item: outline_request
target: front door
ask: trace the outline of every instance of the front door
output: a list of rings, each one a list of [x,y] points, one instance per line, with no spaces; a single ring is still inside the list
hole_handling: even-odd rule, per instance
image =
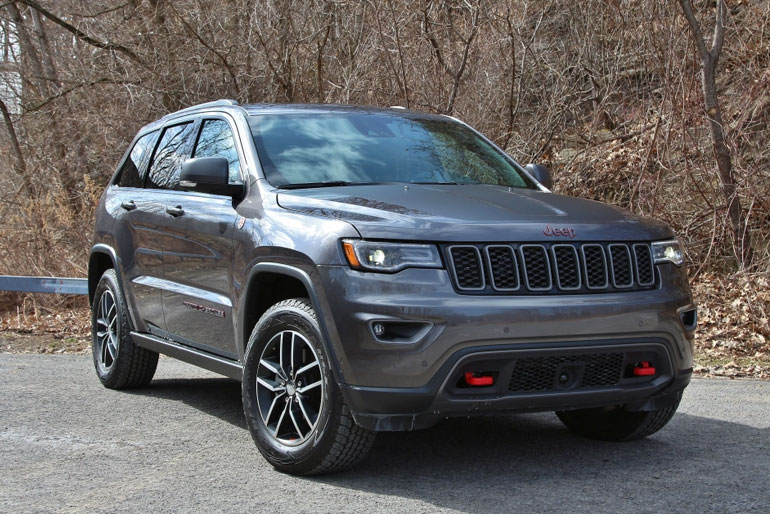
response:
[[[235,346],[232,301],[232,289],[233,239],[237,217],[232,198],[226,196],[180,191],[166,193],[167,210],[170,214],[165,225],[164,249],[163,253],[165,284],[163,291],[163,303],[167,330],[170,337],[178,341],[228,358],[237,359],[238,355]],[[219,156],[227,158],[230,164],[230,183],[243,183],[239,154],[232,127],[224,117],[201,120],[192,157],[206,157]]]

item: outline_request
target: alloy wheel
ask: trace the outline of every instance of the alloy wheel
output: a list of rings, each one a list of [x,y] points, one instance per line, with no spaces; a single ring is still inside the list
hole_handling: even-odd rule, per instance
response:
[[[117,307],[113,293],[107,288],[102,294],[99,300],[96,322],[96,337],[95,341],[98,365],[102,374],[108,373],[112,368],[118,355],[119,345],[119,340],[117,332],[118,317]]]
[[[313,434],[324,406],[325,383],[323,374],[317,353],[311,344],[301,333],[291,330],[285,330],[274,335],[269,341],[262,352],[257,370],[256,387],[258,408],[262,419],[272,437],[282,444],[290,446],[295,446],[303,443]]]

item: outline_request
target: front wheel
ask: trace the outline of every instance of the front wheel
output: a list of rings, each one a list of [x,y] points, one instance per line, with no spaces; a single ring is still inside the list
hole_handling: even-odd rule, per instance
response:
[[[246,352],[242,390],[244,411],[249,429],[260,452],[279,471],[299,475],[308,475],[339,471],[353,466],[365,457],[373,443],[375,434],[360,427],[356,424],[331,373],[328,357],[324,349],[316,315],[307,299],[290,299],[275,304],[260,318],[250,337]]]
[[[145,386],[151,381],[157,368],[158,354],[134,344],[130,334],[130,323],[121,285],[114,270],[109,268],[102,276],[95,290],[92,306],[92,343],[93,359],[98,377],[104,386],[111,389],[124,389]]]
[[[679,392],[672,405],[660,409],[648,411],[629,411],[620,406],[605,408],[596,408],[565,411],[557,411],[556,414],[566,427],[574,433],[591,438],[610,441],[630,441],[644,438],[662,429],[674,416],[683,393]]]

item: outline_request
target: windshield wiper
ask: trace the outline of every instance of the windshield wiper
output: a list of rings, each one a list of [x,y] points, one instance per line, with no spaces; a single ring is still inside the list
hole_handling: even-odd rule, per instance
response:
[[[277,186],[278,189],[290,189],[313,188],[329,187],[342,186],[348,186],[356,183],[345,181],[323,181],[321,182],[297,183],[285,184]]]
[[[443,182],[444,181],[434,182],[425,182],[421,181],[419,182],[411,182],[412,184],[429,185],[466,185],[470,183],[462,183],[449,181]]]

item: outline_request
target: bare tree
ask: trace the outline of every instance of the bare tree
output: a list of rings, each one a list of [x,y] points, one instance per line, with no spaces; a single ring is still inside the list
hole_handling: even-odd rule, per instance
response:
[[[751,235],[747,229],[745,216],[740,200],[733,172],[731,153],[726,141],[723,118],[717,91],[716,72],[725,37],[725,18],[727,14],[727,7],[724,0],[717,0],[713,35],[709,49],[700,25],[695,16],[690,0],[678,0],[691,31],[692,38],[697,49],[701,66],[701,80],[705,112],[708,119],[710,131],[722,193],[727,204],[727,209],[732,231],[734,252],[741,268],[751,267],[752,261]]]

